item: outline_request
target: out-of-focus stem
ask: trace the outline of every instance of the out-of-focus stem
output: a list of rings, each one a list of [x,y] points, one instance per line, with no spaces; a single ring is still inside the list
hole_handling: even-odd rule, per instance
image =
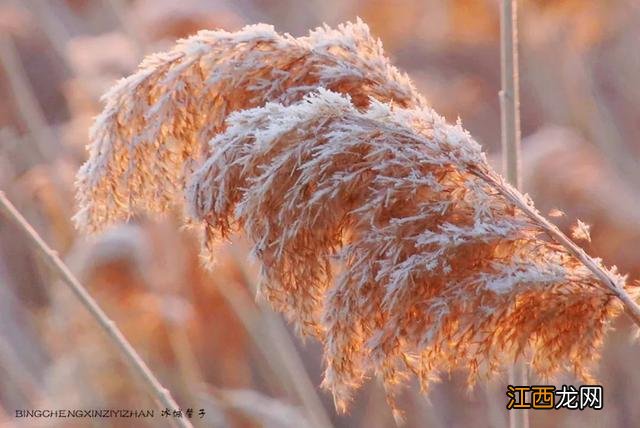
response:
[[[167,408],[173,410],[180,409],[168,390],[162,386],[158,380],[115,324],[105,313],[59,257],[55,251],[50,248],[33,228],[0,190],[0,211],[9,220],[18,226],[33,247],[39,252],[43,259],[71,290],[105,332],[133,370],[140,377],[150,394],[155,400],[160,409]],[[190,422],[182,418],[177,418],[173,421],[182,428],[193,428]]]
[[[313,425],[319,428],[331,428],[333,425],[316,391],[302,360],[288,331],[282,319],[263,302],[258,303],[260,315],[259,321],[268,327],[269,342],[281,365],[285,375],[283,380],[288,383],[290,388],[297,394]],[[232,249],[232,255],[238,262],[244,282],[251,292],[255,294],[257,290],[255,285],[245,267],[239,260],[237,253]]]
[[[0,66],[5,70],[8,82],[17,108],[23,122],[34,141],[36,149],[43,158],[51,157],[54,149],[48,130],[48,125],[37,99],[27,78],[14,43],[10,36],[0,34]]]

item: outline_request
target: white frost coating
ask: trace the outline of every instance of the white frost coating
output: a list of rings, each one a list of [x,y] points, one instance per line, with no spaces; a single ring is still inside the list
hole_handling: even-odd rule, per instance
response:
[[[128,218],[140,207],[161,213],[180,201],[179,195],[186,179],[207,149],[208,141],[225,128],[224,121],[232,112],[276,102],[286,105],[300,100],[304,95],[321,87],[334,88],[353,96],[355,104],[362,105],[368,102],[370,96],[385,102],[391,101],[404,106],[427,105],[407,76],[393,67],[384,55],[380,42],[372,37],[366,24],[359,20],[333,29],[326,27],[313,30],[308,37],[295,38],[287,34],[278,34],[271,25],[261,24],[248,26],[237,32],[215,31],[201,31],[194,36],[179,41],[171,51],[151,55],[142,62],[138,72],[120,81],[103,96],[105,107],[90,130],[89,158],[77,175],[79,211],[75,217],[76,225],[90,231],[100,230],[105,224]]]
[[[468,369],[470,384],[485,370],[490,373],[521,355],[531,356],[530,364],[543,377],[565,367],[584,375],[586,365],[595,358],[608,321],[620,311],[617,302],[580,261],[582,253],[570,252],[549,238],[559,239],[537,216],[530,199],[509,185],[488,166],[480,147],[459,124],[451,125],[427,106],[407,77],[392,66],[361,21],[332,30],[325,26],[300,39],[275,33],[270,26],[253,26],[236,33],[206,31],[180,42],[172,51],[149,57],[136,74],[119,82],[105,99],[107,105],[91,130],[90,158],[78,174],[79,226],[92,231],[132,215],[138,207],[154,212],[164,212],[184,198],[189,223],[201,226],[205,256],[211,260],[218,239],[241,230],[253,244],[252,255],[261,265],[260,294],[293,322],[298,331],[324,341],[326,369],[323,385],[333,392],[337,407],[344,411],[353,391],[373,372],[382,377],[391,403],[397,386],[412,372],[418,376],[425,389],[441,370]],[[622,289],[626,279],[614,272],[609,275]]]
[[[193,175],[185,194],[190,216],[204,222],[208,240],[240,228],[254,244],[252,252],[262,264],[261,292],[275,307],[289,315],[301,333],[323,337],[327,362],[324,385],[331,389],[340,408],[348,401],[352,390],[362,383],[369,369],[388,375],[389,365],[401,361],[424,373],[423,381],[428,383],[439,364],[461,365],[489,357],[496,365],[505,357],[503,346],[519,353],[518,334],[547,335],[535,323],[535,317],[523,317],[520,311],[559,311],[568,307],[566,317],[576,317],[575,308],[585,308],[582,316],[609,306],[605,292],[594,286],[594,276],[565,252],[539,237],[543,230],[516,209],[493,186],[503,180],[489,169],[478,144],[458,125],[448,125],[437,113],[426,107],[404,108],[371,99],[367,109],[358,108],[349,97],[321,88],[293,105],[269,104],[230,115],[225,130],[210,142],[211,155]],[[594,342],[584,339],[553,346],[590,347]],[[337,259],[342,266],[341,273],[333,280],[331,262]],[[560,355],[551,349],[538,348],[542,359]],[[603,327],[597,320],[581,319],[595,329]],[[465,350],[447,353],[452,344]],[[521,296],[526,296],[517,308],[512,302]],[[553,323],[565,322],[560,311]],[[446,364],[439,360],[446,354],[452,359]],[[410,358],[423,352],[432,357]]]
[[[541,286],[552,284],[560,283],[567,280],[567,272],[560,264],[533,265],[521,260],[514,260],[514,265],[510,266],[500,266],[501,270],[499,274],[495,275],[484,275],[481,280],[486,283],[487,288],[497,293],[504,294],[512,291],[513,287],[529,284],[535,284]]]

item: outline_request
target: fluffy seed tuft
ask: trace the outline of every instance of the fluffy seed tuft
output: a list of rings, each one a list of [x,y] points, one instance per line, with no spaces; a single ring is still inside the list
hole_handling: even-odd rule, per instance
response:
[[[547,234],[548,229],[529,213],[536,212],[530,199],[516,191],[489,167],[480,147],[459,124],[451,125],[426,105],[407,77],[393,67],[361,21],[334,29],[324,27],[300,38],[277,34],[267,25],[252,26],[236,33],[205,31],[180,42],[172,51],[147,58],[137,73],[120,82],[105,97],[106,107],[91,130],[90,158],[78,174],[78,226],[92,232],[131,215],[138,207],[161,213],[185,196],[188,220],[203,225],[204,253],[211,258],[216,241],[240,230],[253,242],[253,254],[263,268],[260,292],[295,324],[300,333],[316,337],[324,343],[326,369],[323,385],[333,392],[337,408],[345,411],[353,393],[372,372],[382,377],[392,405],[397,388],[413,373],[426,390],[439,373],[466,368],[470,384],[523,356],[542,377],[567,368],[588,379],[588,365],[596,359],[607,324],[620,310],[620,304],[581,262]],[[609,270],[607,275],[623,288],[626,279]]]

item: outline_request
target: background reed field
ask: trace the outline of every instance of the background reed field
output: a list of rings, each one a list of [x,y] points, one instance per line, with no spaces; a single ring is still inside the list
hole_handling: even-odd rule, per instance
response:
[[[489,269],[478,254],[491,254],[493,263],[528,254],[532,266],[557,265],[570,272],[573,282],[542,298],[533,287],[525,310],[486,324],[495,335],[472,335],[487,342],[447,348],[460,329],[479,330],[465,305],[435,333],[439,348],[430,355],[442,370],[407,362],[415,371],[396,392],[395,359],[431,327],[413,321],[413,308],[386,315],[349,300],[385,301],[377,288],[365,295],[350,294],[347,286],[325,296],[321,285],[331,264],[335,277],[366,276],[354,261],[362,254],[375,254],[384,234],[370,235],[360,225],[385,221],[384,215],[364,214],[353,223],[335,221],[341,209],[371,208],[374,202],[357,199],[378,183],[361,179],[346,197],[316,195],[321,208],[302,209],[285,224],[280,206],[295,206],[294,196],[318,190],[324,176],[310,164],[297,181],[273,166],[273,177],[242,175],[271,168],[258,149],[246,149],[255,141],[272,142],[282,160],[291,146],[299,160],[314,156],[327,162],[326,170],[349,171],[340,153],[375,152],[378,135],[389,153],[404,153],[424,133],[460,135],[425,112],[410,117],[385,110],[384,103],[392,100],[402,108],[432,108],[454,125],[459,117],[496,171],[501,172],[500,51],[500,2],[493,0],[239,0],[0,0],[0,189],[58,255],[108,315],[181,408],[195,410],[190,422],[197,427],[393,427],[401,410],[406,427],[509,427],[506,369],[497,342],[509,359],[517,351],[518,339],[535,330],[545,359],[537,362],[529,377],[530,384],[583,384],[581,362],[592,368],[593,382],[604,386],[604,410],[529,410],[530,427],[635,427],[640,419],[637,326],[610,301],[610,295],[559,246],[533,236],[534,224],[505,202],[496,209],[518,236],[517,244],[475,247],[475,253],[455,252],[453,266],[430,284],[446,293],[460,271]],[[606,266],[616,266],[634,296],[640,279],[640,55],[640,4],[632,0],[522,0],[518,2],[522,190],[532,197],[538,210]],[[272,24],[278,33],[301,37],[325,23],[332,28],[360,17],[380,40],[390,61],[412,79],[414,88],[373,51],[370,69],[340,50],[349,65],[364,70],[362,80],[330,80],[349,71],[337,66],[317,80],[287,80],[261,99],[254,98],[257,81],[234,83],[234,71],[250,74],[253,61],[245,51],[215,64],[225,105],[215,104],[220,116],[200,125],[221,131],[228,112],[238,110],[217,142],[226,146],[224,155],[209,159],[188,184],[172,169],[174,156],[199,153],[181,140],[200,117],[194,103],[171,130],[161,129],[163,147],[137,145],[138,169],[132,173],[117,165],[106,174],[122,174],[99,185],[76,172],[88,158],[89,130],[107,102],[130,114],[100,116],[92,135],[110,132],[135,139],[157,111],[136,110],[135,100],[158,100],[163,90],[143,85],[132,102],[105,93],[121,78],[131,75],[146,55],[171,49],[178,40],[204,29],[235,32],[252,23]],[[170,427],[172,418],[108,419],[15,418],[16,409],[153,409],[157,404],[92,317],[13,223],[0,215],[0,427]],[[326,28],[300,43],[284,36],[273,43],[279,54],[260,64],[268,71],[286,63],[290,73],[314,66],[339,37]],[[497,196],[458,170],[442,172],[434,167],[423,174],[447,191],[440,204],[466,186],[472,196]],[[382,170],[406,203],[391,213],[410,218],[414,193],[401,189],[407,171],[364,157],[373,171]],[[184,227],[184,213],[166,202],[184,187],[193,222],[204,221],[208,235],[228,235],[229,240],[205,239],[205,261],[196,227]],[[462,170],[477,160],[481,177],[492,179],[478,150],[457,154]],[[477,375],[475,354],[483,354],[497,373],[487,377],[480,373],[470,389],[469,372]],[[178,98],[198,85],[198,76],[176,74]],[[316,85],[352,95],[350,101],[330,91],[298,95],[297,86]],[[348,240],[347,267],[333,266],[333,249]],[[132,194],[163,215],[129,210]],[[464,216],[468,198],[461,196],[453,215],[436,219],[454,222]],[[245,41],[269,33],[261,27],[235,36]],[[115,147],[113,165],[134,152]],[[300,121],[294,138],[277,128]],[[263,298],[255,299],[262,275],[273,282],[262,289]],[[295,255],[282,260],[274,242]],[[293,231],[306,231],[325,224],[294,242]],[[543,378],[556,365],[574,367]],[[319,302],[338,305],[322,316]],[[295,275],[308,275],[301,292]],[[539,323],[536,315],[544,311],[552,319]],[[183,51],[196,56],[199,41]],[[432,223],[415,223],[412,227],[437,229]],[[353,145],[332,143],[337,134]],[[137,188],[126,179],[151,182]],[[295,191],[293,187],[306,180],[312,185]],[[362,350],[370,346],[379,352],[372,357]],[[367,107],[370,95],[383,103]],[[95,203],[105,193],[111,205]],[[109,167],[95,161],[94,170]]]

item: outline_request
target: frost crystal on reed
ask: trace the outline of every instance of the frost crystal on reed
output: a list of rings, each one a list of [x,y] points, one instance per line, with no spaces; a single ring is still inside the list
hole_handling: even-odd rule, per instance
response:
[[[253,26],[236,33],[204,31],[179,43],[172,51],[147,58],[137,73],[119,83],[105,96],[106,106],[91,131],[90,158],[78,174],[79,226],[91,232],[129,215],[138,208],[161,212],[185,198],[188,220],[202,225],[204,252],[211,257],[215,241],[240,230],[254,243],[253,254],[262,266],[261,293],[304,334],[316,337],[324,343],[326,370],[323,385],[333,392],[337,407],[344,411],[353,393],[371,372],[382,376],[392,405],[396,387],[412,372],[426,389],[440,372],[467,368],[471,385],[481,374],[491,374],[523,355],[541,376],[568,368],[586,377],[588,364],[596,359],[608,321],[620,311],[620,304],[581,262],[547,234],[528,196],[519,194],[489,167],[480,147],[459,124],[451,125],[429,108],[407,77],[393,68],[363,22],[320,29],[301,39],[275,33],[268,25]],[[609,275],[623,288],[625,279],[610,270]]]

